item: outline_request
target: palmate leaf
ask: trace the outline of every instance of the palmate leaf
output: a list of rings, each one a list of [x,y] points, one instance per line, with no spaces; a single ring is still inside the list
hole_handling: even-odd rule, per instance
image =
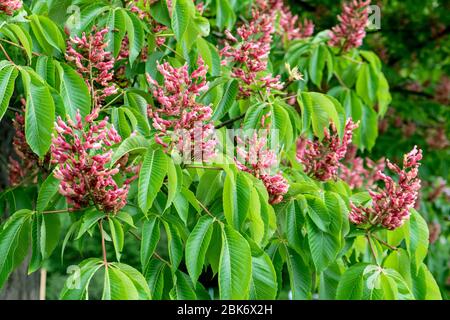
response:
[[[312,270],[305,263],[302,257],[293,250],[289,248],[286,248],[286,261],[289,274],[289,279],[293,297],[294,300],[301,300],[310,299],[311,295],[312,279]]]
[[[142,227],[142,235],[140,255],[141,263],[144,274],[148,268],[151,261],[152,256],[159,241],[160,237],[160,222],[155,216],[151,216],[147,221],[145,221]]]
[[[200,275],[202,271],[205,259],[206,252],[208,248],[211,238],[213,230],[213,218],[206,216],[202,216],[199,220],[189,236],[189,237],[186,243],[185,256],[186,254],[186,267],[194,285],[195,286]]]
[[[10,100],[14,90],[14,84],[18,74],[17,68],[8,63],[2,65],[2,68],[0,68],[0,120],[2,119],[9,105]]]
[[[137,270],[127,264],[119,263],[111,263],[108,271],[110,275],[109,283],[110,285],[111,299],[116,300],[151,300],[151,293],[147,282],[142,274]]]
[[[71,119],[75,119],[78,110],[83,118],[91,112],[91,99],[89,91],[85,81],[80,76],[77,72],[67,65],[59,62],[54,62],[58,71],[60,81],[59,86],[59,90],[65,106],[66,113]]]
[[[54,176],[53,171],[42,184],[39,190],[36,207],[36,211],[40,212],[44,211],[49,205],[52,199],[58,192],[60,181]]]
[[[55,117],[55,107],[51,93],[49,88],[35,72],[28,68],[20,68],[26,96],[25,130],[26,139],[31,149],[35,153],[41,158],[43,158],[50,148]]]
[[[332,234],[319,229],[311,219],[307,219],[307,223],[308,241],[311,253],[311,256],[317,271],[321,272],[326,269],[331,262],[335,259],[340,249],[340,235]]]
[[[61,293],[59,297],[63,300],[78,300],[89,299],[88,288],[89,290],[89,285],[93,277],[100,269],[103,265],[103,260],[96,258],[92,258],[84,261],[78,266],[74,267],[69,267],[67,271],[70,275],[66,281]]]
[[[417,273],[422,262],[426,256],[428,250],[429,240],[429,230],[426,222],[420,214],[415,210],[411,208],[411,216],[408,222],[406,222],[407,227],[405,229],[405,238],[408,252],[412,261],[414,270]]]
[[[338,286],[336,296],[337,300],[358,300],[362,299],[364,288],[364,271],[368,265],[364,263],[360,263],[352,266],[345,271],[340,280]]]
[[[2,288],[10,274],[17,265],[22,262],[28,252],[29,242],[29,236],[30,220],[32,216],[32,211],[28,210],[20,210],[12,215],[6,223],[0,233],[0,288]]]
[[[138,184],[139,188],[138,193],[138,200],[139,206],[145,215],[151,207],[156,196],[159,191],[160,190],[167,172],[167,157],[161,149],[152,150],[154,149],[148,149],[144,158],[140,172]]]
[[[229,224],[233,226],[237,230],[239,231],[246,218],[248,213],[250,201],[250,197],[251,183],[245,175],[240,172],[236,175],[227,174],[224,185],[223,194],[223,204],[224,214]]]
[[[130,50],[129,59],[131,66],[140,54],[144,45],[145,38],[144,29],[142,23],[135,15],[127,11],[124,12],[125,24],[129,41],[130,46]]]
[[[239,299],[247,299],[249,295],[250,284],[251,280],[251,265],[252,265],[250,248],[245,238],[231,227],[226,225],[222,227],[222,247],[221,251],[218,276],[219,282],[219,286],[220,298],[225,300],[230,299],[234,300]]]
[[[256,256],[252,256],[252,275],[250,287],[250,294],[249,298],[252,300],[271,300],[275,299],[277,294],[278,288],[276,273],[271,260],[269,256],[265,253],[261,251],[261,255]]]
[[[195,8],[192,1],[188,0],[174,0],[172,3],[172,15],[171,26],[177,40],[181,41],[195,12]]]

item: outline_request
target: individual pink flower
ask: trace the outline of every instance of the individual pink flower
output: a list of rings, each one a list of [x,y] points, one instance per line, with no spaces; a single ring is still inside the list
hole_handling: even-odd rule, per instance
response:
[[[265,123],[266,117],[263,117],[262,122],[262,127],[267,129],[255,131],[253,135],[244,140],[238,136],[236,137],[237,143],[237,156],[235,159],[235,163],[240,170],[250,173],[263,182],[270,196],[269,202],[272,204],[280,203],[283,199],[284,194],[288,193],[289,185],[287,181],[280,172],[273,174],[273,171],[277,164],[277,158],[276,153],[267,146],[267,140],[268,130]]]
[[[342,13],[338,16],[339,24],[333,27],[330,33],[331,38],[328,43],[332,46],[339,47],[345,52],[353,48],[357,48],[361,46],[366,33],[365,29],[368,23],[368,7],[370,3],[370,0],[354,0],[343,4]]]
[[[340,140],[334,124],[331,124],[331,133],[328,128],[324,128],[324,137],[322,141],[312,141],[302,137],[297,141],[297,160],[303,164],[305,173],[312,177],[321,181],[326,181],[330,179],[336,179],[341,160],[346,156],[348,146],[352,143],[353,130],[357,128],[359,125],[354,123],[350,117],[346,123],[342,140]]]
[[[23,4],[22,5],[22,1],[18,0],[0,0],[0,12],[3,12],[8,15],[13,15],[15,11],[17,11],[21,9]]]
[[[116,85],[112,81],[114,77],[114,66],[115,60],[111,52],[106,51],[108,44],[105,40],[105,36],[108,32],[107,28],[97,31],[95,25],[92,29],[92,33],[87,36],[84,31],[81,38],[76,36],[68,40],[66,55],[66,60],[75,64],[78,72],[85,80],[90,90],[95,101],[95,105],[99,106],[106,97],[117,93]]]
[[[225,33],[227,40],[225,45],[220,52],[221,58],[223,56],[222,65],[230,65],[232,69],[231,76],[240,80],[240,96],[245,98],[250,96],[255,90],[259,90],[262,87],[269,91],[273,89],[281,90],[283,87],[279,76],[274,77],[267,73],[268,59],[271,47],[272,37],[274,30],[273,22],[274,18],[272,14],[261,14],[256,8],[252,14],[252,19],[247,23],[238,28],[237,32],[239,40],[227,30]]]
[[[70,119],[64,122],[59,116],[55,125],[57,134],[54,138],[51,148],[52,162],[58,165],[54,172],[55,177],[60,181],[59,191],[75,209],[84,208],[94,205],[102,211],[116,213],[126,205],[129,185],[136,177],[137,172],[136,167],[124,167],[120,164],[111,164],[113,152],[111,147],[120,142],[121,138],[113,127],[108,125],[108,117],[96,123],[95,122],[99,115],[99,109],[97,108],[83,120],[79,111],[74,122]],[[133,171],[134,177],[127,179],[120,188],[114,177],[121,172],[125,174]]]
[[[410,215],[410,211],[415,205],[421,185],[418,175],[419,162],[422,158],[422,151],[415,146],[412,151],[404,156],[403,169],[401,169],[396,165],[387,160],[387,167],[398,175],[398,181],[394,181],[391,177],[379,171],[380,180],[384,181],[384,187],[377,190],[378,191],[368,190],[372,199],[372,203],[370,207],[358,206],[351,202],[351,211],[349,215],[350,222],[358,225],[367,224],[375,226],[382,226],[387,229],[393,230],[403,225]]]
[[[153,106],[148,106],[148,115],[153,121],[153,126],[158,132],[155,137],[156,142],[169,149],[175,149],[182,153],[185,157],[194,155],[196,160],[202,159],[206,161],[214,157],[216,141],[214,137],[214,128],[211,122],[212,111],[211,107],[201,104],[196,101],[202,92],[204,92],[208,87],[206,79],[207,67],[201,57],[199,57],[196,70],[189,74],[187,64],[179,68],[174,68],[167,62],[157,65],[157,69],[163,77],[164,81],[162,85],[148,75],[146,76],[151,87],[151,91],[157,103]],[[169,141],[169,144],[165,142],[167,137]]]

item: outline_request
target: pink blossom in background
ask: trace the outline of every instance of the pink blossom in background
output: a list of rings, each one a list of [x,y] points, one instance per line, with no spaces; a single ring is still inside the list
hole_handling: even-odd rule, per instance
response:
[[[150,6],[159,0],[144,0],[140,5],[138,0],[133,0],[128,2],[129,7],[131,12],[133,12],[137,15],[140,20],[145,20],[145,22],[151,25],[152,32],[156,34],[160,32],[168,29],[167,26],[160,24],[153,19],[150,13]],[[167,37],[156,36],[155,39],[156,45],[159,47],[165,44]],[[146,55],[144,51],[142,54],[142,61],[146,61]],[[171,10],[171,2],[168,9]],[[143,50],[147,50],[146,46]]]
[[[345,52],[353,48],[357,48],[361,46],[366,33],[365,29],[368,22],[368,7],[370,4],[370,0],[362,1],[364,0],[354,0],[343,4],[342,13],[338,16],[339,24],[333,27],[330,33],[331,38],[328,43],[332,46],[339,47]]]
[[[156,142],[169,149],[174,148],[182,153],[186,154],[186,146],[192,146],[196,160],[200,158],[206,161],[215,156],[215,149],[216,141],[213,136],[214,134],[214,128],[211,122],[212,110],[210,106],[206,106],[197,102],[196,100],[202,92],[206,91],[208,87],[206,79],[207,67],[200,56],[197,63],[197,69],[190,74],[189,73],[187,64],[179,68],[174,68],[168,63],[158,64],[157,69],[163,77],[165,82],[161,85],[147,74],[147,78],[157,105],[153,106],[148,105],[148,115],[153,121],[153,126],[158,132],[155,138]],[[171,145],[164,142],[164,138],[169,138]]]
[[[450,146],[450,142],[448,138],[447,139],[447,134],[444,127],[439,127],[437,128],[431,128],[427,130],[426,139],[427,144],[430,149],[435,150],[442,150]]]
[[[126,205],[129,185],[137,176],[137,167],[125,167],[120,163],[112,165],[111,161],[113,153],[111,147],[120,142],[121,138],[113,127],[108,124],[108,117],[96,123],[95,122],[99,115],[99,109],[97,108],[83,119],[78,111],[75,121],[70,119],[64,122],[59,116],[55,125],[57,134],[53,139],[53,143],[51,147],[52,163],[58,165],[54,172],[55,177],[60,181],[59,191],[75,209],[86,208],[93,205],[105,212],[117,212]],[[119,173],[125,174],[131,172],[135,175],[125,181],[120,188],[114,178]]]
[[[442,76],[436,88],[435,93],[435,100],[439,103],[446,105],[450,104],[450,77],[448,77],[444,75],[445,76]]]
[[[117,61],[121,60],[125,60],[129,58],[130,51],[129,44],[129,40],[128,35],[125,35],[121,43],[121,47],[117,58]]]
[[[357,128],[359,125],[354,123],[350,117],[346,123],[342,140],[340,140],[334,124],[331,124],[331,131],[327,128],[324,129],[324,137],[322,141],[312,141],[302,137],[297,141],[297,159],[304,167],[304,172],[315,179],[322,181],[326,181],[330,179],[336,179],[341,160],[346,156],[348,146],[352,143],[353,130]]]
[[[22,7],[22,1],[20,0],[0,0],[0,12],[3,12],[8,15],[13,15],[15,11],[20,10]]]
[[[369,189],[375,186],[375,182],[379,179],[378,172],[385,170],[385,159],[383,158],[376,162],[368,158],[356,157],[356,146],[352,145],[348,147],[347,157],[339,164],[339,178],[346,182],[352,190],[363,187]]]
[[[117,86],[112,82],[114,75],[114,66],[115,60],[111,52],[106,51],[108,44],[105,40],[105,36],[108,32],[107,27],[97,32],[97,28],[93,26],[92,33],[87,36],[83,31],[81,38],[77,36],[69,39],[67,45],[66,60],[75,64],[78,72],[85,80],[95,99],[96,106],[100,105],[106,97],[117,93]]]
[[[363,224],[380,225],[390,230],[393,230],[403,225],[410,215],[410,211],[415,205],[421,185],[418,175],[419,162],[422,158],[422,151],[415,146],[413,150],[404,156],[403,169],[387,160],[387,167],[399,176],[397,182],[379,170],[378,175],[384,183],[384,188],[379,188],[375,191],[369,190],[370,195],[372,199],[372,205],[369,207],[357,206],[351,202],[351,211],[348,217],[352,223],[359,225]]]
[[[253,135],[244,140],[238,136],[236,137],[237,143],[237,156],[235,159],[235,163],[240,170],[250,173],[263,182],[269,194],[271,204],[277,204],[283,200],[283,195],[287,193],[289,188],[289,185],[286,179],[282,176],[281,171],[275,174],[271,173],[277,164],[277,154],[267,146],[268,141],[267,140],[268,130],[265,122],[267,118],[263,116],[262,123],[264,130],[255,131]]]
[[[284,0],[256,0],[256,5],[262,12],[272,14],[276,18],[277,13],[279,16],[279,22],[281,30],[280,31],[281,35],[286,36],[287,40],[301,39],[309,37],[313,34],[314,30],[314,26],[313,22],[307,19],[304,19],[303,22],[299,22],[299,17],[291,12],[290,8],[285,4]]]
[[[258,10],[252,10],[252,20],[237,29],[238,39],[227,30],[225,33],[227,39],[225,45],[220,52],[221,57],[225,59],[222,62],[223,65],[229,65],[232,67],[231,76],[240,80],[240,97],[249,97],[254,91],[253,86],[259,89],[262,87],[269,91],[272,89],[282,90],[283,85],[280,81],[280,76],[273,77],[272,75],[267,75],[268,59],[271,47],[272,39],[272,35],[274,31],[273,21],[274,19],[273,15],[260,13]]]

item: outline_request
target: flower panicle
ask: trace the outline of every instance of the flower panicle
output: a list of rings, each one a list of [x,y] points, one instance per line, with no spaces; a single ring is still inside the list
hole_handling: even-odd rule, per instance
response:
[[[403,166],[402,170],[398,165],[391,163],[388,159],[386,162],[388,168],[398,176],[398,181],[394,181],[391,177],[380,171],[378,173],[379,178],[384,182],[384,187],[377,190],[370,190],[369,193],[372,199],[372,205],[369,207],[358,206],[352,203],[349,218],[352,223],[359,225],[365,224],[376,225],[380,225],[389,230],[393,230],[403,225],[410,215],[410,211],[414,206],[418,198],[418,194],[421,187],[421,182],[418,176],[418,170],[422,156],[422,151],[415,146],[412,151],[404,155]]]
[[[14,13],[22,8],[23,4],[21,0],[0,0],[0,12],[4,12],[7,15],[12,16]]]
[[[366,31],[365,30],[368,23],[368,7],[370,4],[370,0],[352,0],[343,4],[342,13],[338,16],[339,24],[333,27],[330,33],[329,45],[337,47],[341,47],[344,52],[346,52],[353,48],[357,48],[361,46],[362,42],[366,35]]]
[[[122,164],[111,164],[113,153],[111,146],[121,142],[121,138],[113,126],[109,125],[107,117],[96,123],[100,110],[96,108],[83,119],[78,111],[75,120],[69,119],[65,121],[58,117],[55,126],[57,134],[53,138],[53,143],[51,147],[52,162],[58,165],[53,174],[60,182],[59,192],[66,198],[69,204],[73,205],[75,209],[86,208],[92,204],[103,211],[116,213],[126,205],[129,185],[133,179],[127,179],[120,188],[114,178],[119,173],[135,172],[134,167],[126,167]]]
[[[299,162],[303,164],[305,173],[321,181],[326,181],[332,179],[336,179],[341,160],[345,158],[348,148],[352,141],[353,131],[357,128],[359,124],[353,122],[351,118],[349,118],[346,123],[342,140],[340,139],[334,124],[331,124],[331,131],[327,128],[324,129],[324,137],[322,141],[312,141],[303,137],[300,138],[297,143],[297,153],[296,157]]]
[[[272,14],[264,13],[257,7],[252,10],[252,19],[247,23],[237,29],[237,36],[232,35],[229,31],[225,31],[226,41],[225,46],[221,49],[220,54],[223,59],[222,64],[232,66],[231,76],[242,81],[239,88],[241,97],[249,97],[254,91],[251,86],[259,85],[265,88],[268,92],[273,89],[278,90],[282,89],[283,85],[280,81],[280,76],[273,77],[272,75],[262,74],[267,70],[269,53],[271,49],[272,35],[275,31],[273,23],[275,18]]]
[[[112,82],[114,78],[114,66],[115,60],[111,52],[107,51],[108,43],[105,39],[106,34],[110,31],[107,27],[98,31],[95,25],[92,29],[91,34],[87,35],[84,31],[80,37],[76,36],[70,38],[67,43],[66,60],[75,64],[78,72],[85,80],[88,87],[95,97],[97,107],[107,97],[117,93],[117,86]],[[126,40],[122,44],[121,57],[127,55],[127,45]]]
[[[163,141],[167,138],[172,141],[172,146],[182,153],[187,151],[186,148],[190,145],[195,149],[195,153],[202,152],[204,161],[214,157],[216,141],[213,136],[214,134],[214,127],[211,122],[212,112],[211,106],[202,104],[196,101],[201,94],[208,89],[208,84],[206,80],[207,67],[200,56],[197,62],[197,68],[190,73],[186,64],[178,68],[173,67],[167,62],[157,65],[157,69],[163,77],[164,81],[162,86],[148,74],[147,79],[156,102],[156,106],[148,106],[148,115],[152,119],[154,128],[159,132],[155,135],[156,142],[166,148],[172,147]]]
[[[266,188],[270,196],[269,203],[274,204],[280,203],[283,199],[283,196],[288,192],[289,186],[288,181],[282,176],[281,172],[272,173],[273,169],[278,163],[276,153],[267,146],[268,142],[268,126],[265,122],[270,115],[270,112],[262,117],[261,121],[261,125],[264,130],[255,131],[251,136],[244,140],[240,137],[236,137],[237,143],[237,149],[236,147],[237,156],[234,160],[239,170],[249,173],[262,181]]]

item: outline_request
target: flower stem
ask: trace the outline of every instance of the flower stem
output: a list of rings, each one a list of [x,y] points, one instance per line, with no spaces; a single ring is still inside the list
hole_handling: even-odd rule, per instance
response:
[[[102,218],[99,222],[99,226],[101,235],[102,249],[103,257],[103,261],[106,269],[108,266],[107,257],[106,253],[106,249],[104,233],[103,228],[103,220]]]
[[[215,129],[219,129],[235,122],[244,118],[246,114],[245,113],[243,114],[238,116],[230,119],[219,124],[220,125],[215,126]]]
[[[371,252],[373,256],[376,263],[378,264],[378,262],[376,254],[371,241],[370,237],[371,237],[370,233],[367,233],[366,236],[369,246]]]
[[[14,61],[11,58],[6,51],[2,44],[0,44],[0,48],[3,52],[6,58],[14,65],[15,65]]]
[[[375,239],[383,245],[389,248],[390,249],[395,251],[399,249],[398,248],[390,245],[386,242],[377,237],[376,235],[372,234],[371,234],[374,239]]]

